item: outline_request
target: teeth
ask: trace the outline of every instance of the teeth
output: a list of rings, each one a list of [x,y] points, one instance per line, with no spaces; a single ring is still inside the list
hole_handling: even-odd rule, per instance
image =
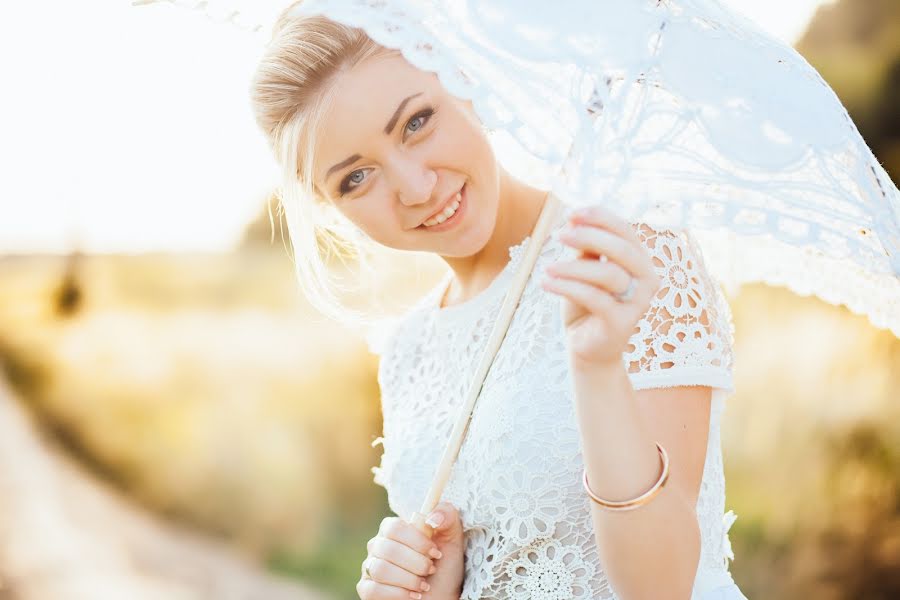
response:
[[[455,213],[459,206],[461,201],[461,195],[458,191],[453,202],[448,205],[440,214],[424,222],[424,226],[428,227],[442,223],[452,216]]]

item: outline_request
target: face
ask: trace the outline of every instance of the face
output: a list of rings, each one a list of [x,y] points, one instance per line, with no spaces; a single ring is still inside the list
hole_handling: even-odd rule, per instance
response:
[[[444,256],[470,256],[482,248],[491,236],[496,220],[500,189],[500,178],[493,150],[469,101],[460,100],[445,91],[435,74],[415,68],[400,56],[374,57],[338,76],[335,99],[320,125],[317,139],[314,181],[319,192],[374,241],[395,249],[436,252]],[[462,188],[461,201],[454,215],[433,229],[423,224],[438,212],[450,213]]]

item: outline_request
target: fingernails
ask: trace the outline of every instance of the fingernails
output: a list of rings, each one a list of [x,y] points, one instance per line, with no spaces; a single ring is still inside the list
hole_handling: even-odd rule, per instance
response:
[[[435,548],[430,548],[429,553],[433,558],[438,559],[442,557],[442,553],[438,550]]]
[[[410,597],[416,600],[420,600],[422,598],[422,594],[418,592],[410,592]]]
[[[432,512],[426,520],[427,524],[434,528],[438,527],[443,521],[444,517],[442,513],[438,512]]]
[[[431,575],[437,571],[436,566],[432,564],[432,566],[431,564],[428,571],[428,575]]]

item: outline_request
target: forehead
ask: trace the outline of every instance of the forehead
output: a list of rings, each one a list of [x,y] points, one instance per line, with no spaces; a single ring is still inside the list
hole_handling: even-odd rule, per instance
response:
[[[435,73],[418,69],[400,55],[389,55],[370,58],[339,74],[334,85],[337,96],[334,103],[335,107],[341,106],[352,109],[380,99],[390,99],[400,94],[405,90],[414,88],[419,89],[423,86],[438,86]]]
[[[408,102],[404,109],[404,114],[423,100],[444,93],[435,74],[415,67],[402,57],[394,55],[370,58],[339,74],[333,85],[332,100],[318,125],[316,152],[318,167],[317,180],[323,181],[325,173],[330,166],[354,153],[362,152],[365,140],[373,136],[385,137],[384,128],[402,100],[414,94],[422,93]]]

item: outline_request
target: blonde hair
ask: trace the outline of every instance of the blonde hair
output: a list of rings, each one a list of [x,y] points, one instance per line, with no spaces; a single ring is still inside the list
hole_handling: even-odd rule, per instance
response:
[[[363,273],[374,274],[370,259],[377,244],[357,228],[338,211],[325,193],[314,184],[313,175],[318,165],[314,153],[319,125],[335,94],[334,83],[339,75],[367,58],[400,53],[376,43],[361,29],[342,24],[320,15],[291,15],[299,0],[283,11],[274,26],[272,37],[253,75],[250,93],[255,119],[267,138],[281,169],[280,189],[275,192],[287,223],[295,272],[302,291],[312,305],[327,316],[346,323],[371,324],[370,313],[352,309],[340,301],[334,291],[347,291],[352,288],[339,283],[323,257],[322,251],[339,258],[346,267],[345,257],[355,260]],[[353,277],[358,285],[361,278]]]

